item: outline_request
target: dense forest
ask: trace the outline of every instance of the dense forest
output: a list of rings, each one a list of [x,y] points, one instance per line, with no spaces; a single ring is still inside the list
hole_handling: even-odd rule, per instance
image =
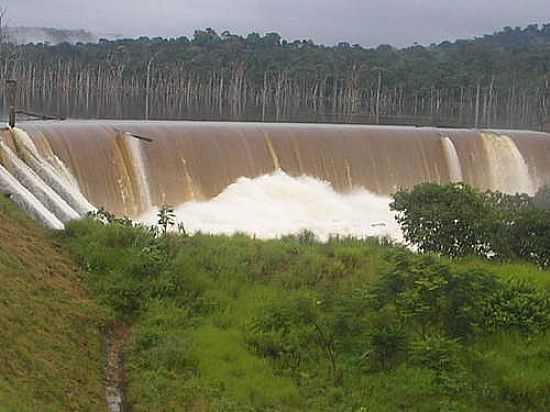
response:
[[[19,105],[27,110],[63,117],[153,119],[186,119],[384,123],[401,123],[421,125],[541,129],[550,112],[550,24],[514,28],[506,27],[500,32],[474,39],[398,49],[385,45],[370,49],[346,43],[328,47],[306,40],[286,41],[277,33],[237,35],[228,32],[218,33],[211,29],[196,31],[193,38],[139,38],[83,44],[31,44],[16,46],[4,41],[0,50],[0,95],[6,78],[16,78],[20,85]]]

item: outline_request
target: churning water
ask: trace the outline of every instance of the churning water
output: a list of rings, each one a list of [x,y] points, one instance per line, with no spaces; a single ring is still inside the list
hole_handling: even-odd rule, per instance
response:
[[[247,123],[95,121],[67,121],[63,122],[35,122],[24,124],[22,129],[1,129],[0,137],[0,191],[9,194],[22,207],[46,225],[58,228],[71,219],[84,215],[95,207],[102,207],[119,216],[127,216],[151,224],[157,221],[155,207],[165,204],[177,206],[177,219],[190,232],[224,233],[245,232],[261,238],[270,238],[311,230],[323,241],[331,235],[362,237],[383,236],[400,241],[401,234],[389,207],[390,195],[401,188],[410,188],[422,182],[444,183],[461,181],[483,190],[498,190],[510,193],[522,192],[533,194],[541,185],[550,183],[550,135],[537,132],[493,131],[399,127]],[[137,140],[132,136],[147,136]]]
[[[291,177],[281,171],[255,178],[241,178],[229,186],[219,195],[213,199],[203,202],[188,202],[176,208],[177,222],[182,224],[189,233],[199,231],[216,234],[231,234],[237,232],[242,232],[262,238],[274,238],[289,234],[296,234],[307,229],[316,234],[319,239],[326,240],[332,235],[354,236],[362,238],[371,236],[386,237],[397,241],[401,240],[401,232],[389,207],[390,198],[375,195],[365,190],[359,189],[347,194],[337,193],[329,183],[310,177]],[[140,221],[147,224],[156,224],[156,210],[141,216]]]

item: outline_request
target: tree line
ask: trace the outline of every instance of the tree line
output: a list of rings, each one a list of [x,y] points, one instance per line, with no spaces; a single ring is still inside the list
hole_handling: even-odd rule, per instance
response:
[[[550,23],[541,27],[534,25],[523,28],[506,28],[501,32],[475,39],[398,49],[385,45],[369,49],[343,42],[331,47],[316,44],[309,40],[286,41],[278,33],[236,35],[226,31],[220,34],[211,29],[196,31],[193,37],[127,39],[94,43],[29,44],[18,46],[5,42],[0,49],[0,94],[6,78],[15,78],[20,82],[19,105],[28,110],[66,117],[105,118],[347,122],[358,123],[397,123],[459,127],[502,127],[541,129],[550,111]]]

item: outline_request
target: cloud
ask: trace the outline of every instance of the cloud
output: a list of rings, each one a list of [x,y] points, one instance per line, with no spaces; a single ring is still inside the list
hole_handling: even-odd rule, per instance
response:
[[[151,36],[159,35],[168,36],[191,35],[195,29],[212,27],[218,31],[228,30],[241,34],[253,31],[264,32],[275,31],[290,39],[310,38],[319,43],[332,44],[342,41],[370,46],[386,43],[402,46],[418,42],[424,44],[450,39],[470,37],[495,31],[507,25],[513,26],[550,21],[550,8],[546,0],[409,0],[181,0],[0,0],[8,8],[9,20],[12,25],[20,25],[65,28],[81,28],[98,33],[119,33],[130,36],[146,35]]]

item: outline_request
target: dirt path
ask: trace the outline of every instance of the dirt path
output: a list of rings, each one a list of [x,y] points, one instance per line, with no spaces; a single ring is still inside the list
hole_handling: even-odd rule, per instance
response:
[[[129,330],[128,326],[122,323],[116,322],[107,331],[105,335],[105,350],[106,354],[105,375],[105,382],[106,398],[109,412],[127,412],[125,393],[127,378],[122,358],[122,351],[127,341],[129,334]]]

